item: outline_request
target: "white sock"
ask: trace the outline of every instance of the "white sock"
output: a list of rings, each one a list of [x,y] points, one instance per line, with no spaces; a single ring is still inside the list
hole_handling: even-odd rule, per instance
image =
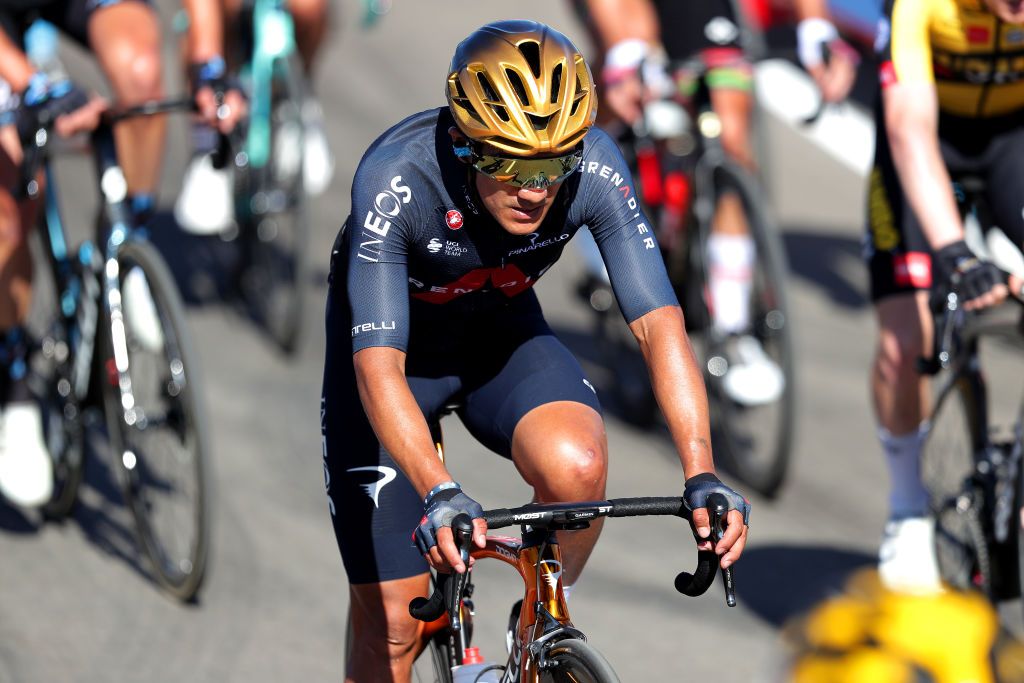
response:
[[[900,518],[926,515],[929,507],[929,495],[921,480],[920,471],[920,454],[924,440],[928,433],[931,423],[923,422],[916,431],[896,437],[884,428],[878,428],[878,436],[885,454],[890,476],[890,518]]]
[[[708,237],[709,283],[713,309],[714,325],[718,331],[726,334],[743,332],[749,327],[750,315],[750,296],[752,284],[752,269],[755,253],[755,247],[752,238],[747,234],[723,234],[713,233]]]

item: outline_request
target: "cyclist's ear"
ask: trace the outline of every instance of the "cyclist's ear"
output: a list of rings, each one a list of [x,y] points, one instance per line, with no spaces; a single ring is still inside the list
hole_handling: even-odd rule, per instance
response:
[[[470,163],[472,159],[472,151],[470,142],[461,132],[457,127],[452,126],[447,130],[452,140],[453,150],[457,158],[464,163]]]

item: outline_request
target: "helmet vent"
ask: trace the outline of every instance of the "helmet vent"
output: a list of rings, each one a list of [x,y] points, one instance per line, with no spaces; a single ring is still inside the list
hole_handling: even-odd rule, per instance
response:
[[[563,69],[563,65],[559,62],[552,71],[550,103],[554,104],[558,102],[561,85]]]
[[[507,123],[511,120],[509,116],[505,107],[498,105],[492,105],[492,109],[495,113],[502,121]]]
[[[553,115],[541,116],[533,114],[527,113],[527,115],[532,124],[534,130],[539,131],[546,130]]]
[[[496,90],[491,83],[488,77],[482,72],[477,71],[477,75],[478,81],[484,94],[484,99],[488,101],[489,104],[500,104],[501,99]]]
[[[529,106],[529,99],[525,85],[517,72],[511,69],[505,68],[505,74],[512,88],[518,97],[521,103],[524,107]]]
[[[454,87],[456,94],[452,97],[452,101],[466,112],[472,118],[481,125],[485,125],[483,120],[467,96],[459,80],[454,78],[449,81]]]
[[[530,67],[534,77],[539,79],[541,74],[540,53],[540,48],[539,43],[532,41],[525,41],[518,44],[518,48],[526,61]]]

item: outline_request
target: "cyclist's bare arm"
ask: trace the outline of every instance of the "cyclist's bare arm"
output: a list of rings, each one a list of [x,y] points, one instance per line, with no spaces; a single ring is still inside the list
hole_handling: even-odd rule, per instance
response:
[[[0,30],[0,77],[7,81],[14,92],[23,93],[29,85],[30,80],[36,71],[25,54],[4,32]],[[93,97],[86,105],[58,117],[54,124],[54,130],[61,136],[68,136],[95,128],[99,121],[99,117],[108,104],[101,98]],[[8,154],[15,158],[20,157],[20,150],[7,150]]]
[[[22,92],[28,85],[31,77],[35,71],[27,57],[7,35],[5,31],[0,31],[0,76],[8,82],[14,92]]]
[[[934,251],[964,239],[964,230],[953,192],[951,180],[941,155],[938,136],[938,99],[934,83],[911,82],[891,84],[882,91],[886,128],[894,164],[907,199],[919,220],[926,238]],[[998,284],[986,293],[967,303],[964,308],[972,309],[998,304],[1006,297],[1008,290],[1005,284]]]
[[[653,45],[659,44],[659,25],[656,13],[650,0],[587,0],[587,8],[597,34],[596,38],[600,42],[599,49],[606,51],[615,44],[625,40],[638,39]]]
[[[855,80],[857,63],[854,51],[838,38],[827,39],[828,35],[835,34],[825,0],[794,0],[794,5],[799,23],[800,55],[801,61],[817,84],[826,102],[838,102],[844,100],[849,94]],[[825,41],[837,46],[846,46],[847,49],[832,50],[827,65],[820,57],[819,49],[814,45],[815,41]]]
[[[644,90],[642,82],[637,73],[637,66],[649,55],[660,54],[664,52],[660,42],[660,28],[658,18],[651,0],[587,0],[587,7],[594,33],[592,37],[601,55],[602,72],[600,76],[603,86],[602,102],[621,121],[632,125],[640,116]]]
[[[201,64],[224,56],[224,20],[221,0],[183,0],[183,5],[190,18],[188,38],[188,52],[187,59],[190,64]],[[212,88],[202,88],[196,95],[196,103],[203,119],[212,126],[216,126],[223,133],[229,133],[245,113],[245,100],[237,90],[229,90],[225,93],[223,106],[220,110]]]
[[[964,231],[952,190],[951,180],[941,155],[938,136],[938,101],[935,85],[928,83],[894,83],[883,90],[885,123],[894,162],[901,184],[911,206],[920,220],[926,237],[934,250],[964,238]]]
[[[409,387],[405,373],[406,353],[392,347],[369,347],[355,353],[353,359],[360,399],[369,420],[381,444],[396,462],[422,498],[436,486],[453,479],[437,455],[428,425]],[[445,569],[462,565],[450,528],[438,530],[437,545],[426,558],[435,568]],[[482,519],[475,519],[474,540],[482,548],[485,544],[482,537],[486,532],[486,525]]]
[[[679,306],[665,306],[647,313],[630,324],[630,328],[638,341],[650,374],[656,398],[666,420],[687,479],[705,472],[714,473],[707,396],[700,370],[685,331],[683,313]],[[722,556],[723,567],[732,564],[740,557],[746,542],[747,531],[741,511],[733,510],[729,512],[729,525],[726,535],[717,545],[716,549]],[[710,534],[708,511],[702,508],[693,511],[694,525],[703,539]],[[710,549],[710,542],[704,541],[700,547]]]

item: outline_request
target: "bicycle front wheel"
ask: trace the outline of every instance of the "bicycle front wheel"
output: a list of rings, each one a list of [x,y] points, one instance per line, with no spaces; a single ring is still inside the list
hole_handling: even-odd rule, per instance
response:
[[[727,469],[764,496],[775,496],[784,480],[791,454],[795,411],[795,388],[791,322],[786,294],[786,260],[780,236],[767,214],[753,179],[742,169],[727,161],[714,166],[709,175],[717,212],[726,198],[741,210],[743,224],[754,248],[748,325],[742,333],[728,335],[715,330],[705,249],[710,227],[705,225],[691,245],[691,259],[695,261],[689,272],[701,282],[691,282],[688,297],[705,297],[693,313],[704,318],[699,336],[703,341],[704,374],[710,403],[716,455],[720,453]],[[743,362],[751,368],[755,359],[758,368],[772,374],[769,378],[753,374],[746,380],[738,369]],[[775,389],[763,388],[774,383]]]
[[[578,639],[565,639],[552,646],[547,656],[553,666],[541,672],[539,680],[543,683],[618,683],[619,679],[613,669],[599,652],[586,642]]]
[[[265,167],[249,169],[241,186],[243,197],[239,200],[242,258],[239,286],[250,313],[285,353],[292,354],[297,349],[305,316],[305,290],[308,278],[308,199],[303,177],[305,136],[302,111],[305,86],[298,62],[293,58],[279,63],[275,70],[269,124],[253,128],[268,131],[270,156]]]
[[[921,456],[921,478],[929,492],[932,510],[936,520],[935,549],[941,577],[955,587],[979,589],[988,593],[991,587],[992,573],[990,558],[981,519],[984,492],[974,480],[976,452],[983,447],[985,436],[980,424],[982,414],[980,388],[966,372],[943,389],[938,398],[932,415],[930,431],[923,445]]]
[[[205,472],[206,420],[197,384],[198,370],[178,290],[162,258],[149,243],[132,241],[122,247],[117,257],[123,317],[109,314],[105,402],[110,444],[117,460],[127,504],[135,520],[141,548],[151,565],[156,583],[184,602],[194,598],[203,579],[208,547],[208,496]]]

